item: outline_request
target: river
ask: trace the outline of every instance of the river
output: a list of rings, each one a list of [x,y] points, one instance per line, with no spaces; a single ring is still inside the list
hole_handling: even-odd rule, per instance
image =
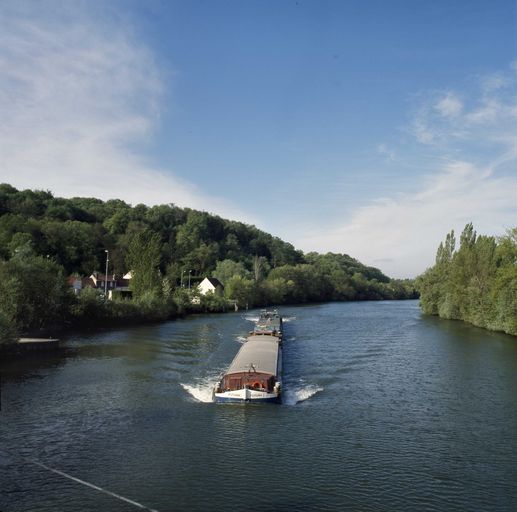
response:
[[[61,352],[22,360],[1,362],[0,461],[0,511],[7,512],[137,511],[145,507],[159,511],[412,511],[517,511],[517,338],[482,330],[465,324],[421,316],[417,301],[378,302],[338,303],[282,308],[280,312],[286,317],[284,353],[284,403],[280,405],[230,405],[209,403],[213,382],[231,361],[258,311],[200,316],[172,322],[70,336]]]

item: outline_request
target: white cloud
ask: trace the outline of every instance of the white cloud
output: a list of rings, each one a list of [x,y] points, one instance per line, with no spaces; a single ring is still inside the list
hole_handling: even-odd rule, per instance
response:
[[[415,116],[412,126],[413,133],[417,139],[420,143],[425,144],[431,145],[435,142],[436,136],[430,128],[428,124],[427,118],[428,116],[427,109],[422,108]]]
[[[463,105],[459,98],[452,92],[449,92],[437,102],[435,106],[436,110],[444,117],[454,117],[460,114],[462,110]]]
[[[450,164],[435,175],[427,178],[421,191],[415,194],[404,193],[394,198],[380,200],[362,208],[346,223],[332,227],[321,234],[301,236],[298,241],[301,248],[307,250],[345,252],[368,264],[379,267],[390,276],[401,277],[415,276],[433,264],[436,248],[447,232],[454,228],[458,232],[462,230],[465,224],[472,221],[478,231],[490,234],[500,234],[509,227],[508,220],[517,218],[517,204],[515,200],[517,188],[517,177],[504,177],[494,178],[484,169],[479,169],[466,162],[459,161]]]
[[[495,99],[489,99],[484,101],[482,105],[468,114],[466,117],[467,121],[474,124],[483,124],[496,122],[503,110],[503,106]]]
[[[417,189],[412,191],[403,191],[389,198],[381,198],[359,209],[345,221],[331,225],[326,230],[316,227],[297,233],[296,242],[304,250],[345,252],[366,263],[379,267],[390,276],[405,277],[417,275],[433,264],[437,246],[451,228],[460,233],[466,223],[473,222],[478,232],[494,235],[503,234],[506,229],[517,225],[517,110],[515,103],[517,79],[509,73],[497,73],[498,80],[505,80],[505,87],[492,87],[488,95],[485,80],[480,82],[477,94],[468,98],[472,108],[467,110],[464,103],[456,103],[457,94],[452,92],[440,95],[429,93],[416,110],[412,124],[413,134],[420,143],[424,144],[427,152],[434,151],[435,171],[416,179]]]
[[[87,11],[91,3],[74,3],[68,7],[66,3],[47,2],[24,4],[4,2],[0,8],[0,148],[0,180],[21,188],[49,189],[58,196],[93,196],[105,199],[121,198],[132,203],[171,203],[211,211],[230,217],[251,220],[223,200],[208,195],[193,185],[149,164],[144,157],[145,147],[157,126],[164,99],[164,80],[151,52],[139,43],[121,20],[109,22],[105,12],[93,17]]]

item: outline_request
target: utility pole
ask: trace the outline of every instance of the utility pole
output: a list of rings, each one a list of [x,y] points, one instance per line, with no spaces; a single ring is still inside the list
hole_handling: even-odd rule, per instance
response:
[[[107,300],[107,292],[108,274],[108,269],[109,255],[109,251],[107,250],[105,250],[106,256],[106,262],[105,277],[104,290],[105,300]]]
[[[191,283],[191,274],[192,270],[189,270],[188,288],[190,291]]]

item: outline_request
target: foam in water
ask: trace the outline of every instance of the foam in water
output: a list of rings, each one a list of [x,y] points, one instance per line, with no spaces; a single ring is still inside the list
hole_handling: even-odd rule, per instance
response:
[[[289,322],[294,321],[298,318],[295,316],[286,316],[288,317],[283,317],[283,322]]]
[[[259,318],[258,316],[244,316],[244,319],[248,321],[255,322],[255,323],[258,322]]]
[[[181,385],[196,401],[204,403],[209,403],[213,402],[213,392],[214,388],[220,377],[218,376],[212,376],[202,380],[196,384],[187,384],[181,383]]]
[[[304,386],[300,386],[292,388],[287,388],[284,393],[283,400],[283,404],[288,405],[294,405],[298,403],[306,400],[324,389],[323,387],[314,385],[308,385]]]
[[[247,340],[247,338],[243,336],[238,336],[237,338],[236,336],[236,341],[238,341],[240,343],[245,343]]]

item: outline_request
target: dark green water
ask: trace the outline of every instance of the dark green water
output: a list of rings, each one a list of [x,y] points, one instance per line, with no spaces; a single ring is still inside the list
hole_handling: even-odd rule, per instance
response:
[[[30,463],[34,460],[159,511],[249,510],[272,511],[346,510],[355,511],[517,511],[517,339],[461,324],[421,316],[416,301],[396,302],[342,303],[281,309],[283,314],[294,318],[286,324],[284,388],[286,393],[284,405],[233,406],[206,402],[215,378],[230,362],[250,324],[241,313],[198,317],[170,323],[69,338],[62,354],[15,362],[2,362],[2,408],[0,414],[0,511],[131,511],[139,508]]]

